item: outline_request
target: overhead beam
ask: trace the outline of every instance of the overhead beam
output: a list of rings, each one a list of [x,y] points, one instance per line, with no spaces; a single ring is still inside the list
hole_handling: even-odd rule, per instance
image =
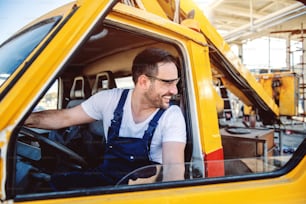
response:
[[[305,6],[300,4],[301,3],[296,3],[292,5],[278,11],[270,14],[264,17],[254,21],[255,22],[251,25],[247,24],[240,27],[230,32],[224,36],[224,39],[228,41],[235,40],[244,35],[249,34],[250,34],[258,29],[263,30],[261,29],[266,29],[268,28],[292,19],[306,13],[306,8]],[[249,29],[252,28],[252,30]]]
[[[236,16],[240,16],[248,18],[250,17],[250,9],[242,8],[237,6],[223,5],[219,7],[218,6],[217,12],[219,12],[227,14]],[[255,18],[257,19],[262,17],[266,14],[261,14],[255,11],[253,11],[253,18]]]

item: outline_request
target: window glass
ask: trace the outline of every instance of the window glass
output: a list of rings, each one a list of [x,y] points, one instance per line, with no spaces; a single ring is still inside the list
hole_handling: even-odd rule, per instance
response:
[[[51,109],[55,109],[57,108],[58,100],[58,79],[51,87],[44,96],[39,102],[35,108],[34,107],[34,112],[39,111]]]
[[[60,17],[53,17],[55,18],[48,19],[36,24],[19,34],[11,38],[0,46],[0,84],[1,86],[24,61],[38,44],[39,44],[50,31],[59,21]]]
[[[286,42],[284,39],[272,38],[263,37],[263,38],[256,39],[248,41],[243,45],[243,62],[247,68],[252,69],[256,71],[260,69],[271,69],[269,70],[278,69],[284,69],[286,66]]]
[[[232,175],[242,175],[252,173],[272,172],[280,169],[284,167],[294,155],[295,151],[301,146],[306,137],[305,130],[305,122],[302,122],[303,117],[297,115],[292,117],[281,116],[280,119],[283,123],[283,124],[264,125],[259,115],[256,115],[256,112],[250,114],[251,108],[243,103],[238,97],[221,85],[217,83],[216,87],[217,91],[224,100],[224,110],[219,115],[219,124],[224,156],[224,160],[225,176]]]

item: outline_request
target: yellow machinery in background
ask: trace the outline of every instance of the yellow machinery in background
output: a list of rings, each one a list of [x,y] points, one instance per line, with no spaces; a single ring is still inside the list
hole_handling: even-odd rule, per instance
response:
[[[276,72],[278,73],[260,74],[255,76],[260,84],[262,85],[271,98],[273,98],[275,102],[279,108],[279,114],[283,116],[294,116],[298,114],[299,87],[299,78],[296,73],[288,72]]]

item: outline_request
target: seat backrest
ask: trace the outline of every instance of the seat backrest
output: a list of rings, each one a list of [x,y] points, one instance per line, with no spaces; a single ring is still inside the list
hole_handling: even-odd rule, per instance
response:
[[[73,82],[72,87],[70,91],[70,100],[67,105],[67,108],[70,108],[80,104],[81,103],[87,98],[88,98],[90,94],[89,85],[83,76],[79,76],[75,77]]]
[[[88,91],[89,84],[86,83],[85,78],[82,76],[78,76],[74,78],[74,80],[70,93],[70,100],[68,104],[67,103],[67,108],[71,108],[82,103],[84,101],[90,96],[88,96],[90,92],[91,91]],[[88,127],[89,131],[96,135],[100,136],[104,138],[105,136],[103,126],[103,122],[101,121],[96,121],[89,124],[88,123]]]
[[[92,95],[93,95],[98,92],[102,90],[110,89],[115,88],[117,87],[115,81],[113,74],[111,71],[106,71],[97,74],[96,77],[92,90]]]

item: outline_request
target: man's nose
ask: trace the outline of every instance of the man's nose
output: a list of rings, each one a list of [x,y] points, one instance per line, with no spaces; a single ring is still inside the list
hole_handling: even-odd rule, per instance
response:
[[[174,95],[176,95],[178,92],[177,85],[176,84],[172,84],[169,88],[169,92]]]

